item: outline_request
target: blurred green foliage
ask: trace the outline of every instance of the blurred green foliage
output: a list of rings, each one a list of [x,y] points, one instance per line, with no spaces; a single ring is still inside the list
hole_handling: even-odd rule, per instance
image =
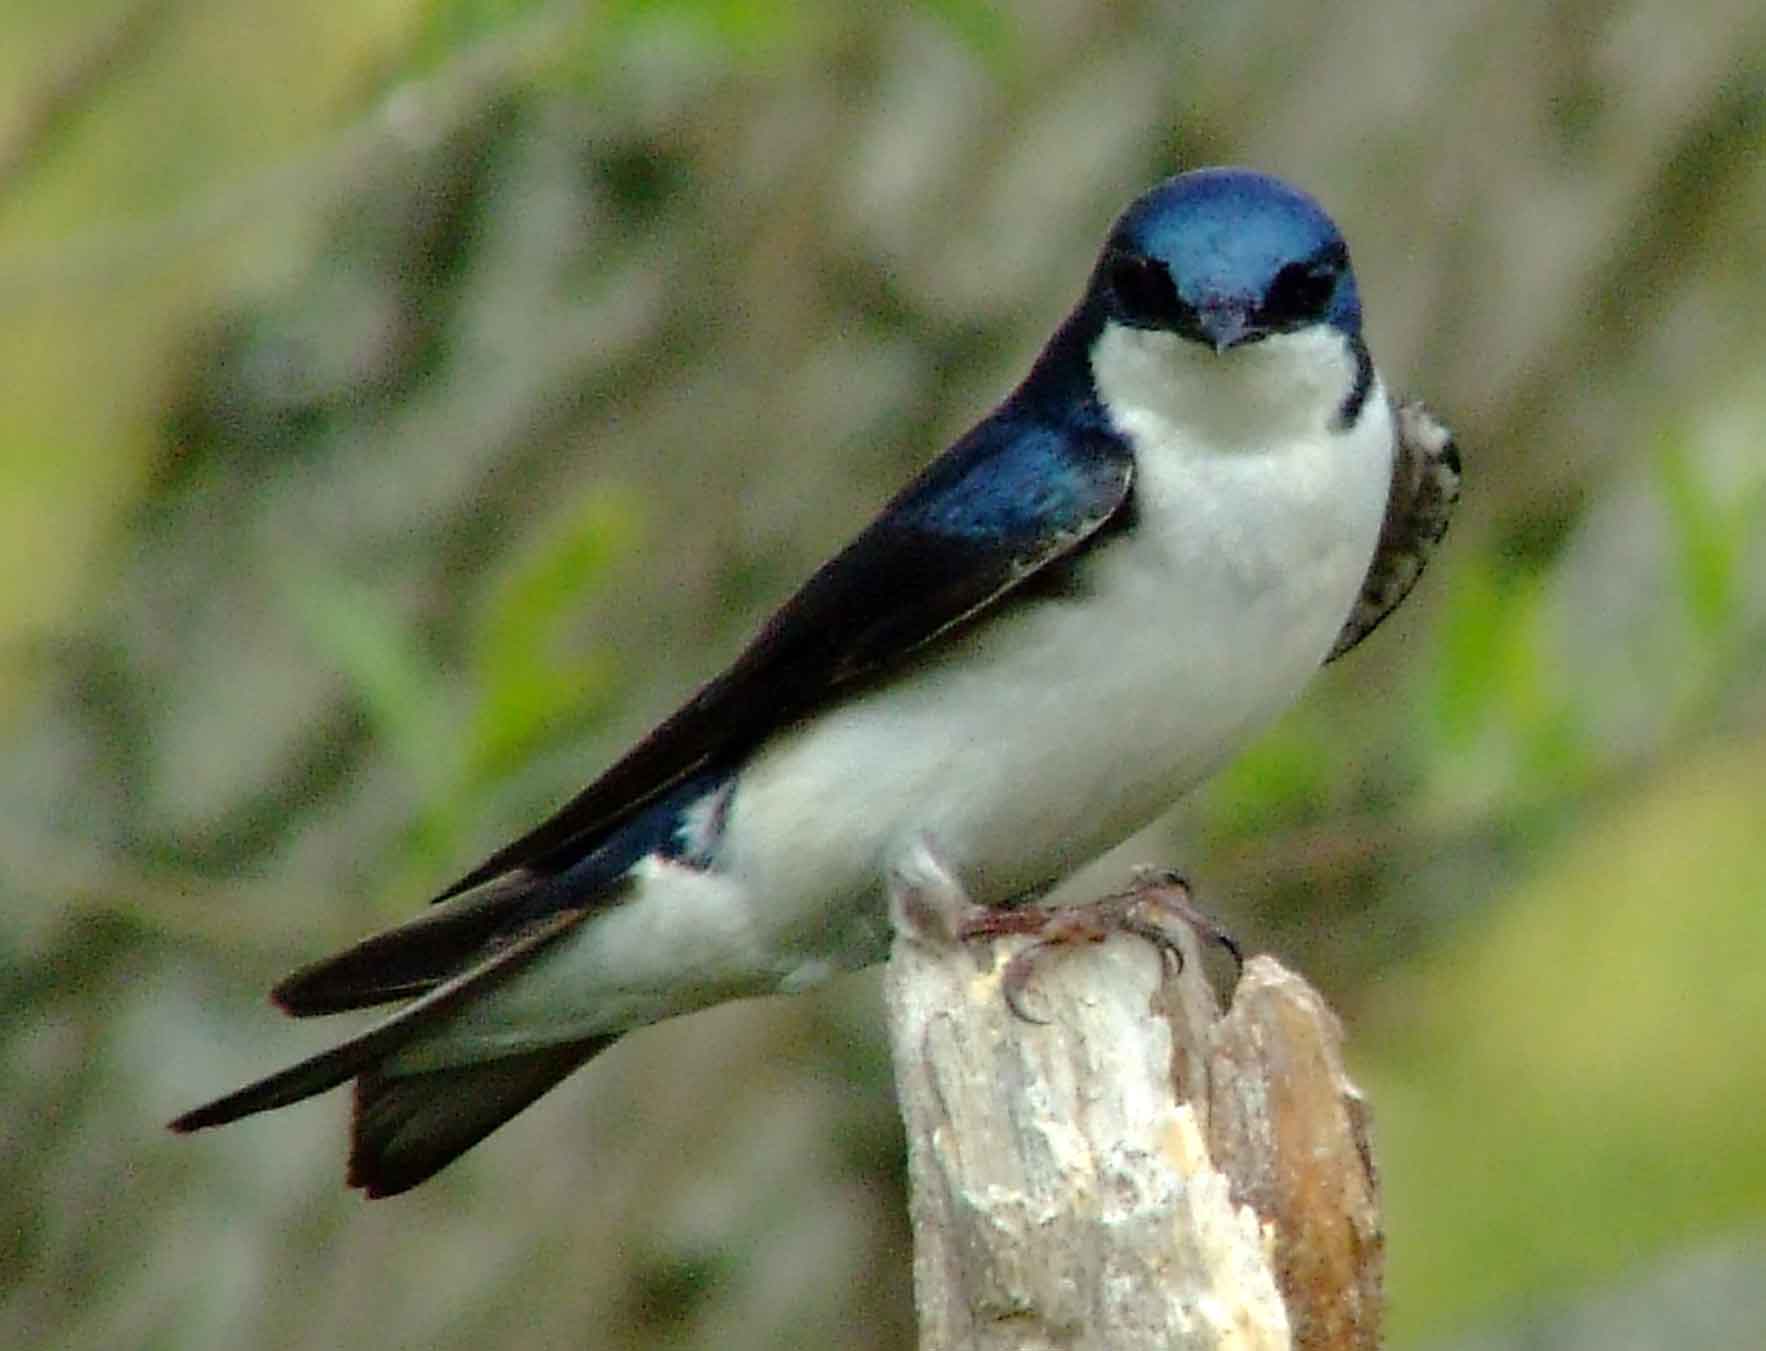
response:
[[[1766,852],[1760,848],[1760,805],[1766,801],[1766,739],[1757,734],[1735,745],[1706,745],[1669,773],[1596,815],[1465,941],[1381,982],[1364,1017],[1377,1056],[1361,1056],[1361,1079],[1377,1109],[1377,1142],[1389,1186],[1389,1246],[1397,1342],[1426,1327],[1465,1322],[1477,1311],[1619,1280],[1645,1254],[1756,1222],[1766,1207],[1766,1168],[1757,1104],[1766,1098],[1766,1062],[1737,1052],[1766,1021],[1766,987],[1756,971],[1766,943]],[[1401,1292],[1429,1291],[1426,1304]]]
[[[494,781],[534,754],[543,739],[581,730],[570,725],[605,709],[615,689],[615,663],[603,652],[573,653],[565,638],[585,596],[602,581],[613,562],[643,547],[639,505],[627,495],[609,492],[587,496],[525,556],[516,560],[470,634],[467,663],[482,701],[468,738],[467,777],[476,785]]]
[[[1766,764],[1766,509],[1756,213],[1764,31],[1746,6],[1417,7],[1369,2],[1306,19],[1274,6],[769,5],[735,0],[403,0],[296,7],[147,0],[72,7],[33,0],[0,15],[0,681],[8,745],[0,780],[0,982],[15,995],[0,1067],[12,1118],[0,1164],[19,1239],[0,1253],[0,1342],[111,1346],[141,1331],[174,1345],[437,1344],[907,1344],[899,1162],[868,986],[716,1013],[642,1035],[420,1197],[362,1212],[340,1195],[330,1106],[176,1146],[148,1126],[295,1045],[258,1012],[263,980],[396,914],[579,783],[717,666],[772,602],[1015,376],[1081,281],[1101,224],[1148,177],[1206,158],[1249,159],[1305,181],[1354,238],[1382,368],[1447,413],[1466,449],[1467,499],[1446,550],[1406,609],[1137,853],[1182,865],[1250,941],[1267,940],[1333,992],[1351,1020],[1389,1193],[1395,1346],[1621,1281],[1702,1238],[1766,1226],[1761,1133]]]
[[[472,815],[495,787],[552,742],[580,736],[606,714],[619,690],[618,660],[603,646],[583,650],[577,613],[614,564],[638,547],[640,510],[629,495],[610,491],[586,495],[512,559],[472,615],[457,667],[474,693],[473,708],[461,716],[453,677],[443,679],[440,654],[407,627],[371,586],[314,571],[289,577],[284,596],[325,661],[343,677],[374,739],[392,755],[418,796],[407,859],[389,895],[420,886],[454,859]]]
[[[1747,545],[1760,522],[1763,494],[1760,486],[1728,503],[1698,481],[1696,468],[1684,444],[1665,444],[1655,460],[1656,482],[1673,534],[1674,560],[1685,603],[1702,637],[1715,646],[1734,635],[1739,611],[1741,566]]]
[[[1586,786],[1591,769],[1574,688],[1547,641],[1553,624],[1548,573],[1510,566],[1501,556],[1467,559],[1451,583],[1453,593],[1435,672],[1433,709],[1443,754],[1470,764],[1483,763],[1500,776],[1476,785],[1486,810],[1499,803],[1515,822],[1538,819],[1549,807]],[[1455,778],[1467,788],[1475,784],[1460,771]]]

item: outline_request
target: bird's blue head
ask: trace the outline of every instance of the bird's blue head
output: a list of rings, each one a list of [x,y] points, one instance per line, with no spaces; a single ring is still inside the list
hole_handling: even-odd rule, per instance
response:
[[[1170,331],[1219,351],[1325,323],[1359,342],[1362,313],[1346,246],[1332,221],[1312,198],[1276,178],[1243,168],[1195,170],[1169,179],[1137,199],[1119,218],[1106,244],[1094,285],[1110,318],[1134,328]]]

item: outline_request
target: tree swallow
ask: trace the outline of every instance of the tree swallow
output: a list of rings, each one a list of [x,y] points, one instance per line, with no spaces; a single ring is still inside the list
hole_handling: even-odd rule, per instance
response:
[[[1206,169],[1168,179],[1131,204],[1111,230],[1084,294],[1015,391],[920,474],[765,623],[738,658],[554,815],[449,886],[423,915],[288,976],[272,997],[299,1017],[409,1001],[353,1039],[178,1118],[179,1132],[218,1125],[356,1081],[348,1181],[379,1197],[419,1184],[630,1030],[732,998],[803,990],[887,956],[891,873],[931,854],[976,905],[1001,908],[1032,897],[1151,821],[1293,701],[1314,669],[1353,646],[1404,598],[1444,531],[1459,485],[1453,438],[1424,408],[1389,399],[1363,342],[1360,300],[1343,238],[1313,199],[1279,180],[1244,169]]]

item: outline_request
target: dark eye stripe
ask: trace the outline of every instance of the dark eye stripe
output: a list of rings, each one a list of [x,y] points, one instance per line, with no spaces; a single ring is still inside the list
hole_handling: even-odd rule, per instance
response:
[[[1340,243],[1335,243],[1305,262],[1287,264],[1279,271],[1270,286],[1260,309],[1259,318],[1271,328],[1289,328],[1302,326],[1321,318],[1332,300],[1341,274],[1347,262],[1347,251]]]
[[[1152,327],[1179,328],[1192,312],[1181,298],[1167,268],[1156,260],[1128,252],[1120,252],[1113,257],[1109,265],[1110,284],[1120,312],[1130,322]]]

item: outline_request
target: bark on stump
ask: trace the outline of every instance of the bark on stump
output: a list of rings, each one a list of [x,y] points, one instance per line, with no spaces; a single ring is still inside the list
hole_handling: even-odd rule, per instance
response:
[[[1364,1103],[1342,1068],[1339,1021],[1301,978],[1264,956],[1249,961],[1223,1017],[1192,938],[1178,934],[1187,957],[1179,973],[1148,942],[1131,936],[1040,954],[1022,1001],[1046,1023],[1030,1023],[1009,1009],[999,977],[1024,938],[958,945],[934,906],[898,904],[897,936],[885,980],[898,1090],[907,1129],[921,1351],[1045,1348],[1290,1348],[1359,1350],[1379,1345],[1383,1245]]]

